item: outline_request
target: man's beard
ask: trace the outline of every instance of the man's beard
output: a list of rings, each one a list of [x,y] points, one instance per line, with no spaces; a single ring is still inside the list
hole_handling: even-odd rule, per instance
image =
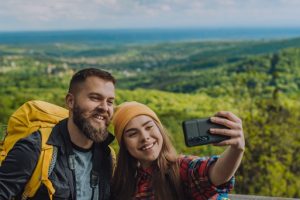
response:
[[[92,125],[88,120],[88,119],[83,116],[84,111],[80,108],[80,106],[76,104],[76,101],[74,106],[73,113],[73,121],[76,125],[86,137],[95,142],[101,142],[105,140],[108,136],[108,133],[107,128],[109,124],[109,119],[108,115],[103,113],[104,111],[98,108],[96,108],[93,112],[91,116],[95,115],[93,114],[98,114],[104,117],[105,125],[106,126],[101,126],[100,128],[96,128],[92,126]]]

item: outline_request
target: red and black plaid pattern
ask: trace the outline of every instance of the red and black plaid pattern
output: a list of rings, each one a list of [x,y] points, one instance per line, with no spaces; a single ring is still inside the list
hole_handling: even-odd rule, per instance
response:
[[[226,199],[228,194],[232,189],[234,185],[234,177],[228,182],[217,187],[213,185],[209,179],[208,172],[209,168],[218,158],[217,156],[207,157],[186,156],[182,156],[179,158],[180,166],[180,176],[182,180],[183,187],[186,199],[205,200],[217,200]]]
[[[228,194],[232,189],[234,185],[234,177],[228,182],[222,185],[217,187],[212,184],[209,179],[208,175],[208,171],[211,164],[215,162],[218,158],[217,156],[207,157],[185,156],[179,156],[180,171],[180,175],[186,199],[203,200],[219,200],[226,199]],[[137,186],[135,194],[133,199],[140,200],[154,200],[154,193],[152,185],[151,186],[152,178],[153,168],[144,169],[140,168],[137,174]]]
[[[135,197],[134,199],[139,200],[152,200],[156,199],[154,197],[153,189],[151,184],[152,180],[152,173],[154,170],[151,166],[150,168],[144,169],[143,168],[139,168],[137,175],[137,186],[136,190]]]

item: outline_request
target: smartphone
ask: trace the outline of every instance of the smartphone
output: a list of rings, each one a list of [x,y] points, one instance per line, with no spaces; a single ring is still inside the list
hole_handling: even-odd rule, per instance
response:
[[[182,125],[185,141],[186,146],[190,147],[195,146],[203,145],[213,143],[217,143],[230,138],[229,136],[218,135],[212,134],[209,131],[210,128],[215,128],[228,129],[228,127],[218,124],[210,122],[210,118],[204,118],[202,119],[197,119],[187,120],[182,122]]]

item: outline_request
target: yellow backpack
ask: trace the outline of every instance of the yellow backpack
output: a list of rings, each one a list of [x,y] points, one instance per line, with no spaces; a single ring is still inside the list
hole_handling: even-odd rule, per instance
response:
[[[69,113],[67,109],[58,106],[44,101],[33,100],[25,103],[13,113],[9,119],[6,134],[4,140],[0,144],[0,167],[2,162],[6,157],[8,153],[13,147],[16,142],[20,139],[28,136],[39,129],[42,137],[41,152],[38,162],[34,171],[30,179],[26,185],[21,199],[26,199],[29,197],[33,197],[41,185],[44,184],[47,188],[49,194],[50,200],[52,200],[55,190],[51,182],[48,178],[48,176],[53,169],[56,159],[57,149],[50,145],[46,144],[51,132],[53,127],[61,120],[67,118]],[[116,164],[116,156],[114,150],[109,146],[111,152],[113,172]]]
[[[56,159],[57,149],[50,145],[46,144],[51,132],[53,127],[61,120],[67,118],[69,113],[67,109],[58,106],[44,101],[33,100],[25,103],[13,113],[9,119],[5,138],[0,144],[0,167],[2,162],[6,157],[8,153],[13,147],[16,142],[20,139],[28,136],[39,129],[42,137],[41,152],[38,162],[34,171],[30,179],[26,185],[21,199],[26,199],[29,197],[33,197],[41,185],[42,183],[47,187],[50,199],[52,200],[55,190],[51,182],[48,178],[48,176],[53,169]],[[109,146],[111,153],[113,172],[116,164],[116,156],[114,150]]]

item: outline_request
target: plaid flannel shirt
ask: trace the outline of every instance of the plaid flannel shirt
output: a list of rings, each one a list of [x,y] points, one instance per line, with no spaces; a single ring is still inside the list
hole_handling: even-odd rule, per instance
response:
[[[210,181],[208,176],[208,172],[209,168],[218,158],[217,156],[207,157],[185,156],[180,156],[178,161],[180,165],[180,176],[182,183],[183,188],[186,199],[203,200],[224,200],[228,199],[228,193],[233,189],[234,183],[234,177],[231,178],[230,181],[219,186],[214,186]],[[140,200],[154,200],[154,193],[152,185],[151,186],[152,178],[153,168],[149,167],[151,168],[145,169],[139,168],[137,175],[137,186],[135,194],[133,199]]]

